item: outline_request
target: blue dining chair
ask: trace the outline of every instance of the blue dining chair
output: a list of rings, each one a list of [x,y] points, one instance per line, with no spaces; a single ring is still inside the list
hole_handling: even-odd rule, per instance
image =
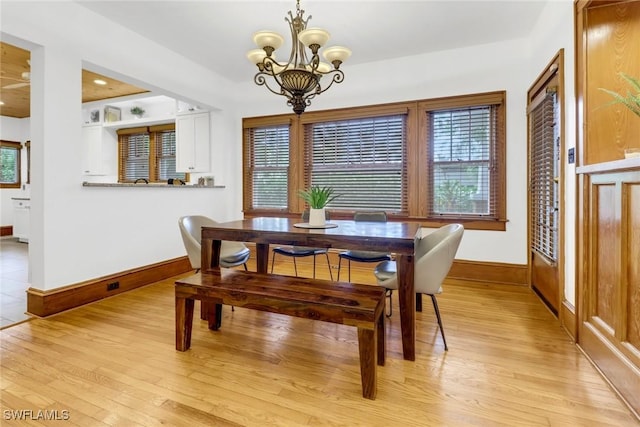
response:
[[[317,248],[297,246],[278,246],[273,249],[271,268],[271,273],[273,273],[276,254],[293,258],[295,276],[298,276],[296,258],[313,256],[313,278],[316,278],[316,256],[324,254],[326,258],[331,281],[333,277],[327,248]],[[307,222],[309,218],[309,211],[304,211],[302,215],[302,221]],[[325,218],[329,220],[329,212],[325,210]]]
[[[342,259],[346,259],[348,263],[348,281],[350,281],[350,271],[351,261],[367,263],[386,261],[392,259],[389,253],[371,251],[355,250],[347,250],[339,254],[338,277],[338,281],[340,280],[341,264]],[[387,222],[387,214],[383,211],[358,211],[354,213],[354,221]]]

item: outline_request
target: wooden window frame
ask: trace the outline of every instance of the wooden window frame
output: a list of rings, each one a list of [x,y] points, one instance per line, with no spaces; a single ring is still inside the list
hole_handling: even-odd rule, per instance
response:
[[[420,182],[430,182],[430,144],[428,130],[428,114],[434,112],[485,106],[496,106],[495,122],[496,135],[493,149],[494,153],[489,160],[491,164],[490,179],[498,181],[492,188],[496,194],[488,203],[494,205],[489,215],[459,214],[435,215],[429,212],[430,200],[433,195],[428,185],[423,186],[424,200],[420,204],[420,217],[424,217],[430,226],[437,226],[454,222],[463,223],[468,229],[506,230],[506,91],[500,91],[440,98],[420,101],[418,104],[420,141],[426,144],[421,148],[426,152],[419,159],[426,159],[427,163],[424,168],[420,167]]]
[[[22,144],[19,142],[3,140],[0,140],[0,147],[15,149],[17,153],[16,165],[17,169],[16,174],[17,178],[17,182],[4,183],[0,183],[0,188],[13,189],[20,188],[22,180],[21,175],[22,171],[21,164],[21,158]]]
[[[442,98],[419,100],[367,106],[307,112],[299,116],[292,114],[243,118],[243,210],[245,217],[268,216],[283,216],[298,217],[305,208],[304,202],[298,197],[298,189],[305,188],[305,148],[304,128],[306,124],[398,114],[406,114],[406,199],[407,213],[389,213],[389,221],[415,221],[426,227],[437,227],[454,222],[463,223],[466,229],[506,231],[506,91],[492,92]],[[427,202],[429,195],[426,184],[428,173],[427,163],[421,159],[427,159],[428,145],[426,131],[426,112],[430,109],[441,109],[485,105],[496,101],[500,103],[497,127],[500,135],[497,148],[498,152],[495,162],[497,180],[496,211],[494,217],[471,215],[451,217],[430,217],[427,213]],[[290,133],[288,209],[284,211],[280,209],[254,209],[251,204],[252,200],[252,181],[249,168],[248,131],[255,127],[272,126],[277,124],[290,124]],[[353,212],[342,210],[330,212],[333,219],[352,219]]]
[[[118,183],[127,183],[134,182],[125,178],[125,166],[123,161],[124,155],[123,150],[123,139],[130,135],[139,134],[149,134],[149,156],[148,160],[149,164],[149,175],[148,179],[149,183],[164,183],[167,181],[159,179],[159,164],[160,160],[158,148],[158,142],[156,137],[159,132],[168,131],[175,131],[175,123],[168,124],[119,129],[116,131],[118,136]],[[190,180],[189,174],[185,172],[185,183]]]
[[[31,144],[30,140],[25,142],[26,151],[27,157],[27,179],[26,184],[30,184],[30,172],[31,160],[30,162],[31,154]]]

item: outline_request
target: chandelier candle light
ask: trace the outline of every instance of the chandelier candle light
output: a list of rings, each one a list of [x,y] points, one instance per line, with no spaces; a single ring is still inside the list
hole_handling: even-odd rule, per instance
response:
[[[303,19],[304,11],[300,9],[300,0],[297,0],[295,18],[290,10],[285,20],[289,23],[292,40],[292,48],[288,62],[284,63],[278,62],[275,57],[274,51],[280,47],[284,41],[283,37],[277,33],[270,31],[258,31],[253,36],[253,40],[259,48],[251,50],[247,54],[248,59],[257,65],[259,71],[254,78],[256,85],[265,85],[270,92],[287,97],[287,105],[291,106],[296,114],[300,115],[311,102],[312,98],[324,92],[335,83],[341,83],[344,78],[344,74],[339,68],[343,61],[350,57],[351,52],[347,47],[338,46],[323,48],[323,57],[333,65],[333,70],[329,64],[320,61],[318,51],[328,40],[330,36],[327,31],[319,28],[307,28],[307,24],[311,17]],[[331,79],[326,86],[322,87],[321,80],[324,75]],[[310,61],[307,57],[305,46],[310,49],[312,55]],[[279,86],[276,90],[273,81]]]

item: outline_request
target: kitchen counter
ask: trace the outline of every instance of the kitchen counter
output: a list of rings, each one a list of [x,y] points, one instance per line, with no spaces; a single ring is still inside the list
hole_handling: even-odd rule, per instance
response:
[[[178,185],[162,183],[136,183],[138,184],[130,183],[103,183],[83,182],[82,185],[84,187],[128,187],[151,188],[180,188],[184,189],[187,188],[225,188],[225,185],[217,185],[211,186],[194,184],[192,185]]]

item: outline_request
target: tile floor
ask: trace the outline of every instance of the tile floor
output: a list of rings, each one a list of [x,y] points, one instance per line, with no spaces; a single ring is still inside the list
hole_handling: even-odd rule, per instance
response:
[[[32,318],[25,313],[26,309],[26,291],[28,287],[28,244],[18,242],[16,238],[10,237],[3,237],[0,241],[0,329]]]

